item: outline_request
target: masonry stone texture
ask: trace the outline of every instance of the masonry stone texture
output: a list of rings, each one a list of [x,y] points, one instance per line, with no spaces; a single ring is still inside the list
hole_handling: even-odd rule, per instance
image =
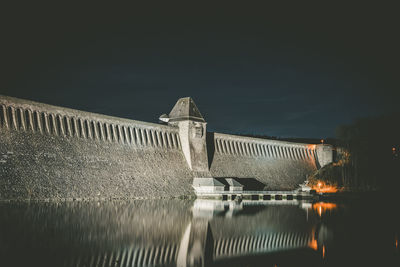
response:
[[[193,179],[217,179],[232,178],[244,185],[245,190],[256,184],[266,190],[293,190],[318,168],[330,163],[332,159],[332,147],[327,145],[304,144],[207,132],[205,121],[191,98],[180,98],[169,115],[161,116],[166,125],[130,120],[48,105],[0,95],[0,199],[72,199],[155,198],[189,196],[194,195]]]

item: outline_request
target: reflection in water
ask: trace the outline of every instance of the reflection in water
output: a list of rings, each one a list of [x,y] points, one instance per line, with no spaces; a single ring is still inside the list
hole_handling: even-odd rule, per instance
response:
[[[312,236],[312,238],[310,242],[309,243],[309,247],[314,250],[317,251],[318,249],[318,243],[316,238],[315,237],[315,230],[314,230],[311,236]]]
[[[320,218],[322,215],[328,212],[330,212],[336,209],[337,209],[337,204],[333,203],[317,202],[318,203],[313,203],[312,206],[313,210],[317,212]]]
[[[329,222],[324,220],[323,214],[334,216],[330,211],[340,209],[336,203],[314,203],[291,201],[247,201],[237,202],[233,201],[201,200],[163,200],[120,202],[18,203],[0,203],[1,220],[0,231],[0,246],[2,266],[204,266],[217,265],[240,266],[244,263],[249,266],[271,264],[267,266],[293,266],[287,264],[288,260],[297,264],[318,265],[330,257],[326,250],[333,244],[334,228]],[[398,245],[396,236],[396,249]]]

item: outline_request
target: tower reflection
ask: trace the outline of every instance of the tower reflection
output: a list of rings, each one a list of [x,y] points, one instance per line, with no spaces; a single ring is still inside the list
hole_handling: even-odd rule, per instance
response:
[[[312,203],[291,201],[226,201],[198,199],[194,201],[186,200],[140,201],[124,202],[120,201],[108,202],[32,203],[2,204],[0,208],[4,218],[2,222],[3,258],[11,266],[24,266],[28,263],[31,265],[50,266],[203,266],[231,264],[238,260],[256,257],[264,257],[290,251],[308,250],[320,256],[330,238],[329,229],[321,223],[318,213],[313,212]],[[17,257],[21,251],[25,251],[25,257]]]

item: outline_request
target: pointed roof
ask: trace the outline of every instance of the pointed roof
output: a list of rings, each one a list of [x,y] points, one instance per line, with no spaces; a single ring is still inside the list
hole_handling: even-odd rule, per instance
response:
[[[183,97],[185,98],[180,98],[175,105],[169,115],[170,121],[192,120],[196,121],[205,122],[205,121],[199,110],[191,97]]]

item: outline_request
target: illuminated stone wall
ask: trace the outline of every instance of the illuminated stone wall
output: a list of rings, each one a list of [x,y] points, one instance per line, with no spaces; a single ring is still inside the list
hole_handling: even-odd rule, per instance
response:
[[[214,133],[214,148],[215,152],[211,166],[211,172],[217,177],[227,177],[242,178],[243,183],[246,178],[250,180],[254,178],[265,185],[264,189],[271,190],[292,190],[298,187],[300,183],[304,182],[309,174],[316,170],[315,157],[316,159],[315,145],[311,145],[271,140],[246,137]]]
[[[0,102],[0,199],[19,198],[77,198],[119,198],[177,196],[192,194],[192,173],[188,167],[182,152],[177,128],[111,117],[41,104],[2,96]]]
[[[184,195],[193,195],[192,183],[193,177],[197,175],[196,169],[191,169],[183,152],[178,127],[135,121],[47,105],[9,97],[0,96],[0,199],[70,199],[141,198],[176,197]],[[258,181],[270,190],[284,190],[295,189],[311,173],[317,168],[316,159],[316,146],[214,133],[207,133],[207,138],[202,138],[207,144],[207,157],[200,157],[209,162],[196,164],[201,167],[208,164],[211,177],[230,177]],[[324,156],[325,161],[329,156]]]

